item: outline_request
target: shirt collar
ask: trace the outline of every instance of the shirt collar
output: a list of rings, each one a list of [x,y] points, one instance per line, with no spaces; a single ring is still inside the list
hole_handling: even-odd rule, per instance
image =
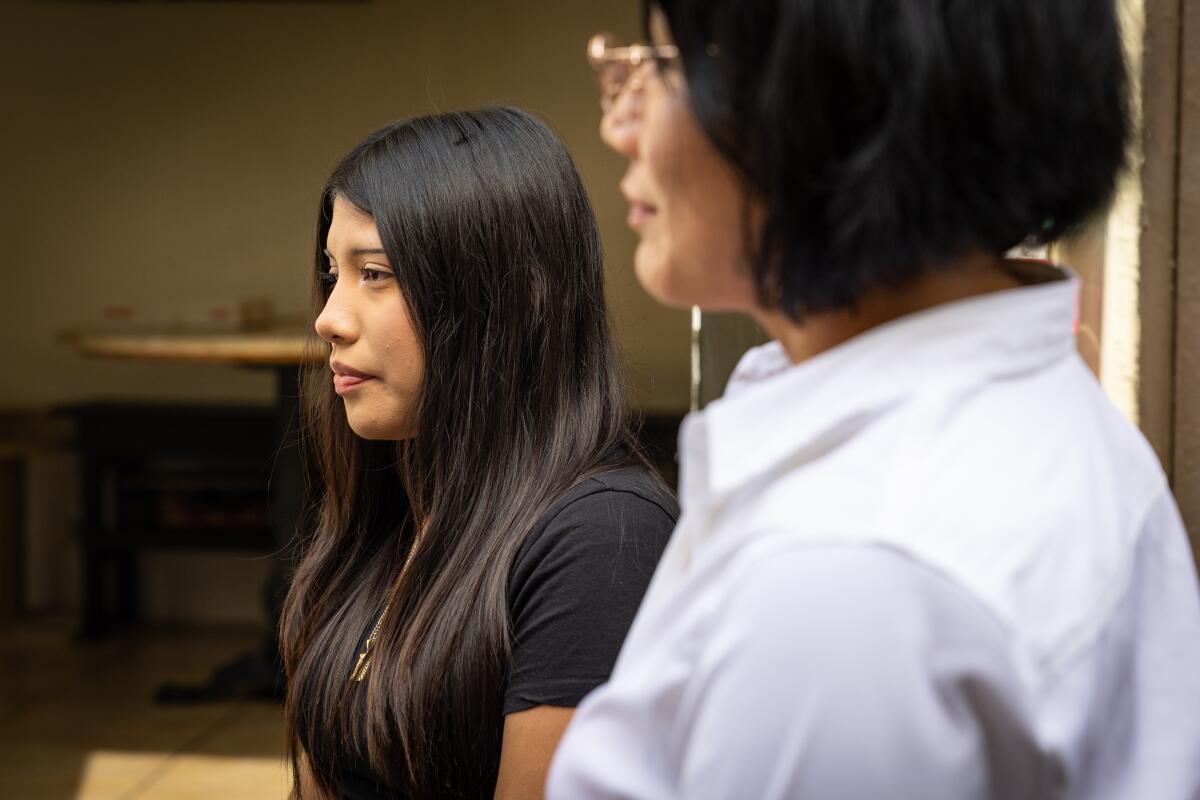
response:
[[[1018,278],[1043,282],[948,303],[886,323],[800,364],[791,364],[778,341],[749,351],[737,367],[724,396],[690,418],[684,433],[686,475],[681,475],[685,497],[701,492],[713,502],[780,466],[802,463],[829,452],[888,409],[916,393],[919,388],[980,383],[1038,370],[1074,352],[1077,282],[1067,270],[1035,262],[1009,262]]]

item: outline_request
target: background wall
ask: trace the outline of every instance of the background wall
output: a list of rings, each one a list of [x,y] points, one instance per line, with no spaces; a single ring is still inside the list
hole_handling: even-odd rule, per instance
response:
[[[270,374],[227,367],[85,360],[57,340],[62,329],[99,323],[105,307],[132,307],[136,324],[160,324],[195,317],[200,309],[249,296],[269,296],[278,311],[306,313],[315,208],[321,185],[336,160],[367,133],[398,117],[488,103],[515,103],[542,115],[565,139],[592,194],[607,252],[610,301],[636,404],[650,412],[682,412],[688,407],[688,314],[659,307],[638,287],[631,268],[634,240],[617,187],[625,163],[599,143],[597,93],[583,53],[589,35],[604,28],[631,38],[639,29],[636,3],[605,4],[580,0],[376,0],[364,3],[0,3],[0,236],[5,274],[0,296],[0,341],[5,342],[0,410],[34,409],[94,398],[272,402]],[[256,620],[266,561],[237,556],[145,555],[144,607],[151,619]],[[29,529],[27,602],[34,611],[73,606],[77,590],[72,461],[61,454],[31,463]]]
[[[337,158],[370,131],[397,117],[486,103],[515,103],[541,114],[568,143],[591,190],[608,254],[610,298],[637,403],[649,411],[685,411],[688,399],[687,314],[661,309],[638,288],[631,269],[633,237],[624,225],[625,207],[616,189],[624,164],[598,142],[598,102],[583,50],[588,36],[601,28],[632,36],[638,30],[636,3],[606,4],[577,0],[445,0],[435,3],[379,0],[367,3],[24,4],[0,6],[0,94],[4,104],[0,126],[0,228],[7,275],[0,298],[0,340],[8,342],[0,408],[39,406],[95,397],[270,400],[272,388],[267,374],[224,368],[85,360],[55,339],[63,328],[98,322],[105,306],[131,306],[137,322],[154,324],[192,317],[204,306],[253,295],[270,296],[278,311],[305,311],[314,213],[320,185]]]

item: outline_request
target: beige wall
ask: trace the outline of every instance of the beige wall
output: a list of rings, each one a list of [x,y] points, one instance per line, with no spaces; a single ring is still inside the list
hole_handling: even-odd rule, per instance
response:
[[[133,305],[142,322],[168,321],[194,315],[200,306],[242,296],[267,294],[281,311],[304,309],[315,203],[320,185],[336,158],[368,132],[395,117],[492,102],[516,103],[543,115],[567,141],[591,190],[608,254],[610,299],[637,399],[648,411],[685,410],[688,400],[688,319],[685,312],[662,310],[640,290],[630,271],[633,244],[616,187],[624,164],[598,143],[595,93],[583,56],[584,42],[597,28],[636,32],[636,2],[609,4],[577,0],[447,0],[431,3],[379,0],[369,3],[25,4],[0,6],[0,99],[0,179],[0,222],[7,275],[0,298],[0,339],[6,343],[0,407],[38,406],[96,397],[270,400],[272,387],[266,374],[229,368],[111,362],[80,359],[54,337],[63,328],[95,321],[105,305]]]

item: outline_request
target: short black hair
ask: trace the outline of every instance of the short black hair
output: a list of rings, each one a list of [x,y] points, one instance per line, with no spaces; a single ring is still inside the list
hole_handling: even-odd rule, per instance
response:
[[[760,301],[799,320],[808,314],[848,307],[873,287],[901,285],[927,269],[941,267],[974,248],[1000,254],[1017,245],[1047,243],[1076,228],[1108,204],[1123,167],[1130,130],[1126,66],[1114,0],[648,0],[645,9],[660,8],[680,49],[693,113],[715,147],[744,174],[751,192],[765,202],[766,218],[761,240],[748,243]]]

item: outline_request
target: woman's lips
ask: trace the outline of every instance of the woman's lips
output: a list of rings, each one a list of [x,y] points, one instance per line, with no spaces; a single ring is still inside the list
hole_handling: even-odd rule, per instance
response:
[[[363,377],[348,375],[341,375],[335,374],[333,378],[333,382],[336,393],[343,395],[374,379],[370,377]]]
[[[657,214],[657,209],[653,206],[643,203],[631,202],[627,218],[627,224],[632,228],[636,230],[641,228]]]
[[[628,173],[622,180],[619,188],[622,195],[629,205],[629,210],[626,223],[632,228],[636,230],[648,223],[657,214],[657,207],[643,200],[643,193],[639,185],[639,181]]]
[[[374,379],[374,376],[352,368],[340,361],[332,360],[329,365],[333,373],[333,382],[335,390],[340,396]]]

